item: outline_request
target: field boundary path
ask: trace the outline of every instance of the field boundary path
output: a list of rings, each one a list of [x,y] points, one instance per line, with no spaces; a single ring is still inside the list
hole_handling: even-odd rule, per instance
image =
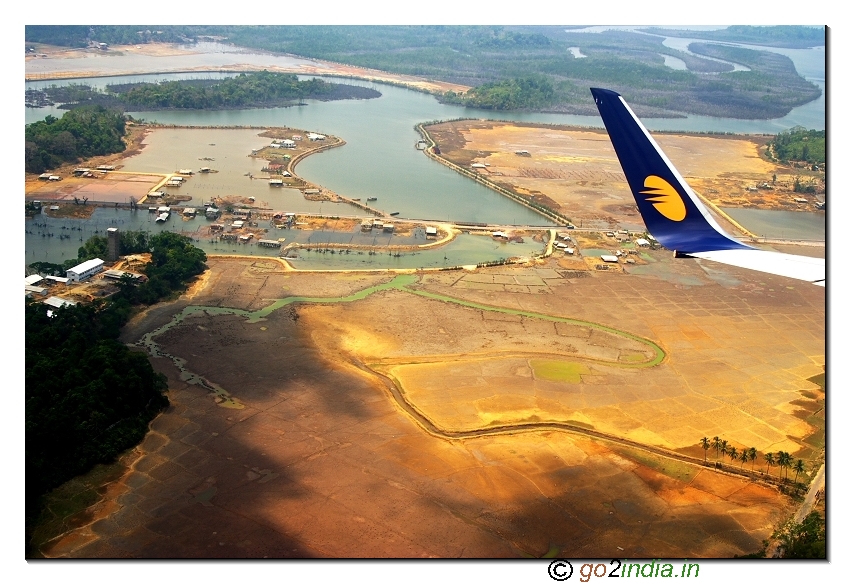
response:
[[[204,387],[215,395],[219,406],[240,409],[245,406],[223,388],[186,369],[184,360],[161,351],[154,338],[183,322],[187,317],[200,313],[211,315],[236,315],[245,317],[248,323],[258,323],[277,310],[295,303],[332,304],[358,301],[378,292],[389,291],[400,291],[435,300],[478,309],[591,327],[639,342],[651,347],[655,354],[654,358],[640,362],[628,363],[605,362],[606,365],[640,368],[654,367],[662,363],[666,354],[660,346],[645,338],[593,322],[488,305],[407,287],[416,282],[416,275],[401,274],[386,282],[365,288],[347,296],[333,297],[317,297],[293,296],[277,300],[261,310],[251,311],[235,308],[193,305],[186,307],[163,326],[144,335],[135,345],[145,348],[152,356],[169,358],[180,371],[184,381]],[[712,466],[716,472],[757,480],[775,486],[775,481],[770,477],[747,470],[707,463],[695,457],[656,446],[638,442],[567,422],[548,421],[540,422],[514,423],[468,430],[454,431],[441,428],[407,399],[403,391],[391,377],[356,359],[352,363],[363,371],[378,376],[397,405],[411,417],[425,431],[435,437],[452,440],[463,440],[489,436],[541,431],[563,431],[635,449],[702,468]]]

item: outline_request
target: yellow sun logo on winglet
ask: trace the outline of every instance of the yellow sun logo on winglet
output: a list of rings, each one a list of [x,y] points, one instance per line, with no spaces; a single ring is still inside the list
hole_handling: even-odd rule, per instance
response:
[[[655,175],[649,175],[644,182],[644,186],[650,190],[641,191],[641,194],[648,195],[646,200],[652,203],[655,208],[665,217],[674,221],[683,221],[686,215],[686,208],[684,202],[679,194],[672,185],[665,180]]]

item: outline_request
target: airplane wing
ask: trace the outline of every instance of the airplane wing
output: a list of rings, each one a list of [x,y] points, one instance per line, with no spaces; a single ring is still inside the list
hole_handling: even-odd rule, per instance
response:
[[[639,210],[650,233],[664,246],[675,251],[677,256],[697,257],[721,263],[801,280],[825,286],[825,260],[756,249],[737,240],[721,228],[621,96],[612,90],[590,88]]]
[[[699,252],[687,254],[691,256],[701,258],[725,264],[787,277],[810,282],[825,287],[825,264],[824,259],[776,252],[757,249],[745,249],[741,250],[726,250]]]

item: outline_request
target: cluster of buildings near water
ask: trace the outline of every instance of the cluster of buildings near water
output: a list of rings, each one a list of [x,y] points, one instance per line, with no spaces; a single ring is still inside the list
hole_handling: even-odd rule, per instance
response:
[[[104,297],[119,291],[115,283],[127,278],[132,282],[138,283],[146,279],[144,275],[131,271],[116,269],[106,269],[107,262],[99,258],[95,258],[83,262],[68,269],[65,276],[45,275],[33,274],[25,277],[25,297],[32,299],[43,298],[41,302],[48,307],[48,315],[52,315],[52,309],[77,305],[82,300],[90,300],[97,296]],[[115,265],[119,262],[120,235],[117,228],[108,228],[107,233],[107,258],[110,264]],[[92,288],[86,285],[96,279]]]

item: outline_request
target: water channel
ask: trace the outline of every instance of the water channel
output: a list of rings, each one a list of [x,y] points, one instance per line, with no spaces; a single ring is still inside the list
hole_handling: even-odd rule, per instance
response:
[[[305,201],[298,192],[281,189],[271,193],[267,183],[247,179],[246,173],[258,173],[263,162],[247,157],[251,150],[268,142],[251,129],[232,132],[214,128],[224,126],[286,126],[340,136],[347,144],[307,158],[298,165],[298,173],[306,179],[350,198],[377,198],[373,207],[408,218],[472,222],[506,225],[551,225],[547,219],[427,158],[413,147],[419,136],[413,128],[419,122],[470,117],[591,127],[603,127],[599,117],[557,114],[488,112],[438,103],[433,96],[403,88],[364,81],[343,81],[374,88],[383,94],[378,99],[325,102],[308,100],[306,105],[284,108],[214,111],[128,112],[135,117],[182,126],[203,126],[199,129],[156,132],[150,139],[151,147],[126,162],[126,171],[166,172],[205,165],[219,169],[219,174],[193,178],[186,190],[197,205],[215,195],[237,193],[293,211],[355,216],[364,214],[346,205]],[[226,65],[236,62],[263,66],[313,64],[309,59],[253,53],[208,43],[196,47],[208,52],[167,57],[134,57],[132,62],[116,57],[99,56],[85,59],[46,59],[27,62],[27,72],[54,70],[116,72],[118,66],[163,71]],[[124,229],[167,228],[190,233],[206,222],[197,218],[193,224],[170,221],[163,226],[154,224],[148,214],[102,208],[79,229],[70,237],[59,239],[35,228],[27,221],[26,250],[28,263],[74,257],[81,237],[104,230],[111,220]],[[650,130],[703,131],[747,133],[775,133],[798,124],[817,129],[824,128],[824,97],[777,120],[744,120],[690,116],[686,118],[643,120]],[[504,250],[516,244],[501,244],[470,235],[452,243],[459,261],[467,264],[529,254],[530,249]],[[57,81],[49,80],[26,82],[27,88],[83,82],[92,85],[189,78],[216,78],[227,74],[215,72],[145,74]],[[811,51],[786,51],[807,78],[825,83],[823,52]],[[449,246],[385,264],[424,261],[430,266],[448,263]],[[27,124],[50,115],[60,117],[65,111],[52,108],[26,109]],[[315,264],[357,262],[363,257],[303,258],[299,261]],[[265,255],[279,252],[242,245],[238,252]],[[782,225],[794,223],[794,217],[784,217]],[[209,162],[200,162],[198,158],[214,158]],[[750,217],[742,216],[745,227]],[[755,232],[768,232],[760,226]]]

